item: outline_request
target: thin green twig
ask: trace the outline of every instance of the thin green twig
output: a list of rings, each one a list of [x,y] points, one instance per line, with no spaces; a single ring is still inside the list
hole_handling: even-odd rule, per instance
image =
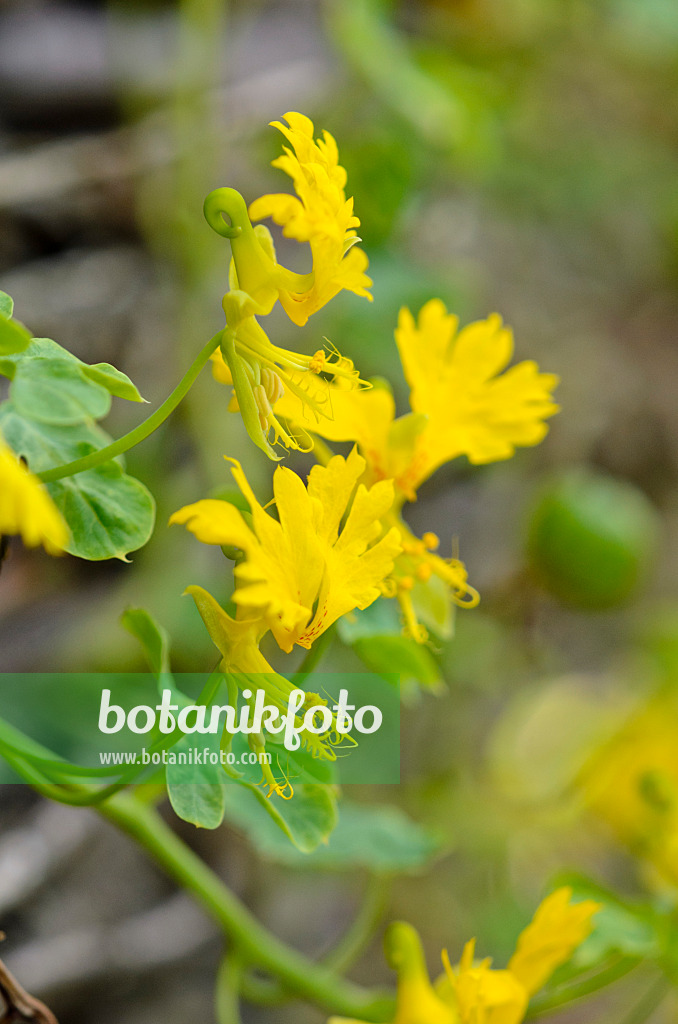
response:
[[[593,994],[622,978],[639,965],[640,960],[636,958],[620,957],[610,965],[597,973],[578,982],[571,983],[552,993],[532,1000],[527,1012],[525,1019],[532,1020],[561,1008],[577,1000]]]
[[[618,1024],[643,1024],[662,1003],[671,989],[670,981],[663,975],[656,980],[635,1006],[620,1020]]]
[[[150,416],[135,428],[107,446],[69,463],[49,469],[37,474],[43,482],[51,482],[83,472],[109,461],[140,443],[157,430],[184,398],[211,355],[220,344],[223,328],[209,341],[199,353],[184,376],[161,406]]]
[[[136,840],[153,859],[206,909],[236,945],[246,959],[280,980],[290,992],[329,1011],[371,1022],[386,1021],[393,1012],[393,999],[389,994],[366,990],[340,977],[325,966],[314,963],[276,938],[257,920],[218,877],[168,826],[154,808],[142,805],[130,794],[119,794],[98,808],[99,813]]]
[[[383,876],[371,876],[358,915],[332,951],[320,961],[323,966],[337,972],[344,972],[357,957],[371,937],[384,911],[391,880]],[[260,979],[244,973],[241,984],[241,991],[247,1000],[263,1006],[277,1006],[289,1001],[292,997],[284,985],[268,979]]]
[[[215,1005],[216,1017],[218,1024],[241,1024],[240,1005],[240,1000],[239,996],[243,966],[242,959],[236,949],[226,952],[220,964],[217,974],[215,993]]]

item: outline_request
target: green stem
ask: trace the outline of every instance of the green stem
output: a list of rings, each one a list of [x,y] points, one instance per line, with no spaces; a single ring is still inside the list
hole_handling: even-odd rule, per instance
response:
[[[295,674],[295,683],[302,687],[306,677],[314,671],[324,655],[334,635],[334,626],[330,626],[318,639],[307,652]]]
[[[242,959],[236,950],[230,951],[224,955],[218,970],[215,993],[215,1007],[218,1024],[241,1024],[239,995],[243,969]]]
[[[371,936],[384,911],[390,881],[383,876],[371,876],[361,907],[356,917],[336,946],[321,962],[323,966],[337,972],[344,972],[355,959]],[[264,1006],[277,1006],[289,1001],[290,995],[283,985],[269,980],[261,979],[245,974],[242,979],[241,990],[247,1000]]]
[[[640,964],[638,959],[626,957],[621,957],[612,964],[598,973],[579,982],[564,986],[562,990],[546,996],[532,1000],[526,1015],[525,1020],[531,1020],[558,1009],[578,999],[584,998],[597,992],[620,979]]]
[[[169,875],[198,900],[231,938],[245,958],[281,980],[291,992],[330,1011],[371,1022],[386,1020],[394,1008],[391,996],[366,990],[337,976],[324,966],[316,964],[284,944],[259,923],[215,874],[169,827],[152,807],[142,806],[129,794],[119,794],[98,809],[100,813],[137,841]]]
[[[47,483],[91,469],[116,457],[143,441],[163,423],[184,398],[211,355],[218,348],[223,332],[223,328],[207,343],[197,356],[187,372],[169,396],[155,412],[135,428],[111,444],[88,455],[61,466],[54,467],[37,474],[42,481]]]
[[[335,947],[323,961],[325,966],[339,972],[344,972],[353,963],[372,936],[386,908],[390,887],[390,879],[382,875],[372,875],[369,880],[362,904],[351,925]]]
[[[666,976],[660,976],[653,984],[637,1004],[621,1019],[620,1024],[643,1024],[663,1002],[672,987]]]

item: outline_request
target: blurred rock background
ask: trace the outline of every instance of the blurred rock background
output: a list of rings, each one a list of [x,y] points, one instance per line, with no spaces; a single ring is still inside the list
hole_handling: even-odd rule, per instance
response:
[[[532,358],[561,377],[559,414],[545,443],[504,464],[474,469],[461,460],[429,481],[407,514],[416,529],[438,531],[449,554],[453,534],[484,603],[478,611],[458,614],[456,636],[439,651],[448,690],[403,709],[403,786],[354,796],[398,803],[442,833],[452,850],[427,877],[398,882],[389,910],[422,928],[435,970],[440,946],[456,950],[471,935],[501,963],[553,870],[571,864],[635,888],[634,867],[591,827],[552,809],[548,791],[528,805],[508,794],[497,727],[549,679],[576,678],[588,693],[622,677],[628,687],[648,685],[633,645],[660,610],[670,636],[678,631],[672,602],[678,562],[678,195],[678,10],[672,0],[402,0],[214,0],[5,1],[0,8],[0,286],[15,298],[16,314],[39,336],[50,336],[88,361],[108,360],[128,373],[153,405],[165,398],[199,346],[221,325],[229,249],[201,219],[204,194],[228,183],[250,198],[288,185],[269,165],[281,142],[266,122],[300,109],[337,137],[374,279],[374,305],[343,294],[299,332],[278,316],[276,341],[312,352],[326,335],[368,375],[388,376],[404,412],[406,392],[392,337],[398,309],[440,295],[464,322],[498,310],[515,331],[517,358]],[[212,926],[121,838],[88,813],[48,807],[22,786],[0,791],[0,907],[9,967],[68,1024],[212,1020],[212,988],[221,945]],[[172,510],[226,483],[223,453],[243,458],[262,497],[270,485],[270,466],[248,442],[238,418],[227,415],[228,394],[206,374],[168,424],[127,458],[159,500],[153,541],[127,565],[53,560],[14,544],[0,576],[0,669],[7,671],[143,670],[142,655],[117,620],[127,604],[146,606],[170,631],[176,668],[201,671],[213,665],[212,647],[182,590],[194,581],[225,597],[231,585],[221,556],[165,525]],[[528,508],[552,470],[582,463],[632,483],[654,503],[662,519],[662,554],[643,592],[626,608],[591,615],[562,606],[525,580],[523,548]],[[261,861],[238,833],[225,827],[215,834],[184,832],[272,927],[311,953],[328,947],[350,920],[363,879],[300,874]],[[320,1021],[317,1012],[296,1008],[246,1013],[245,1022]],[[369,982],[388,978],[376,943],[355,976]],[[106,426],[116,436],[137,423],[139,410],[118,405]],[[285,260],[304,270],[305,254],[284,246]],[[303,473],[311,463],[302,457],[289,461]]]

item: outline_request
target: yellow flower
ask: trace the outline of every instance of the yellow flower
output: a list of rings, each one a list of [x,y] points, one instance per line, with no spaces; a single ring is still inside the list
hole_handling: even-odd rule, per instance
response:
[[[282,132],[293,148],[284,147],[285,155],[273,161],[273,166],[283,170],[292,180],[298,198],[285,194],[268,194],[254,201],[249,208],[249,215],[254,222],[269,217],[283,227],[284,236],[310,244],[313,260],[311,288],[293,289],[280,288],[280,301],[294,323],[303,326],[311,315],[328,302],[343,288],[371,300],[369,289],[371,281],[365,273],[368,263],[365,253],[355,245],[360,241],[355,230],[361,222],[353,213],[353,199],[345,196],[346,170],[340,165],[336,142],[329,132],[323,131],[323,139],[313,140],[314,126],[310,119],[299,113],[290,112],[285,115],[289,127],[278,121],[271,124]]]
[[[590,900],[571,903],[572,890],[562,886],[542,901],[532,921],[519,937],[516,950],[505,970],[491,970],[491,959],[474,962],[475,939],[466,944],[460,963],[452,969],[446,951],[442,954],[445,972],[435,987],[439,996],[456,1007],[459,1014],[459,1024],[519,1024],[523,1021],[530,997],[542,987],[557,967],[566,962],[591,931],[591,919],[601,906]]]
[[[246,701],[253,708],[257,688],[265,691],[267,704],[276,707],[282,715],[287,714],[291,696],[296,687],[271,667],[259,650],[259,643],[269,627],[264,618],[234,619],[225,612],[211,594],[199,586],[189,586],[186,592],[192,596],[209,634],[222,656],[220,667],[227,677],[243,690]],[[316,693],[307,692],[305,700],[294,717],[295,726],[299,731],[300,741],[314,758],[335,761],[337,756],[335,748],[343,743],[352,746],[354,742],[348,736],[339,734],[336,728],[336,715],[332,714],[332,722],[328,729],[320,733],[303,728],[304,717],[308,709],[329,704]],[[263,775],[263,783],[268,789],[268,796],[275,794],[286,799],[293,797],[293,789],[288,779],[277,779],[266,759],[260,759]],[[263,751],[265,746],[264,734],[250,734],[249,741],[253,750]]]
[[[582,772],[579,781],[591,809],[611,827],[619,838],[635,853],[653,864],[662,876],[674,883],[678,880],[678,706],[675,696],[670,692],[663,692],[634,714],[611,740],[592,756]]]
[[[63,552],[69,540],[69,530],[44,485],[24,465],[0,435],[0,534],[10,535],[20,534],[25,544],[32,547],[42,545],[48,553],[56,555]]]
[[[458,332],[458,317],[448,313],[443,303],[434,298],[421,309],[417,324],[408,309],[401,310],[396,337],[406,379],[410,386],[410,402],[412,410],[426,416],[426,424],[417,439],[409,483],[415,488],[441,465],[464,453],[472,463],[479,464],[510,458],[518,446],[536,446],[549,430],[543,421],[559,411],[550,396],[559,381],[555,375],[540,373],[534,361],[525,361],[505,370],[513,355],[513,339],[511,329],[504,327],[497,313],[469,325]]]
[[[318,351],[312,356],[307,356],[273,345],[253,314],[256,306],[247,293],[236,288],[225,295],[223,304],[228,325],[223,333],[220,347],[212,356],[215,379],[233,386],[234,394],[229,411],[240,411],[247,430],[255,444],[272,459],[279,459],[268,440],[272,430],[272,444],[280,443],[286,447],[298,450],[310,450],[312,442],[303,429],[299,437],[290,431],[274,412],[274,407],[286,392],[292,395],[317,419],[330,414],[329,384],[323,375],[330,375],[349,389],[370,386],[361,380],[351,361],[341,356],[335,351]]]
[[[330,346],[308,357],[273,345],[255,318],[269,314],[278,298],[295,324],[304,325],[309,316],[345,288],[372,299],[367,290],[372,281],[364,274],[368,258],[356,247],[358,219],[353,215],[353,200],[345,197],[346,172],[339,164],[335,140],[325,131],[323,140],[313,141],[313,122],[299,113],[286,114],[290,127],[274,121],[294,147],[273,163],[291,175],[299,198],[288,195],[267,195],[254,202],[248,212],[243,197],[233,188],[216,189],[205,198],[204,214],[212,229],[231,240],[232,258],[229,274],[229,291],[222,300],[227,323],[215,362],[217,379],[227,378],[234,388],[236,398],[229,408],[240,412],[251,439],[271,458],[278,459],[270,441],[296,450],[308,450],[311,444],[302,428],[301,440],[289,431],[273,409],[285,392],[298,399],[314,421],[328,414],[328,377],[348,387],[365,387],[351,363]],[[313,260],[312,272],[301,276],[279,265],[270,233],[264,225],[252,225],[250,218],[270,217],[283,226],[285,235],[310,244]]]
[[[239,464],[233,460],[232,474],[251,508],[252,528],[235,507],[226,501],[204,500],[180,509],[169,522],[183,524],[204,543],[233,546],[245,555],[235,568],[236,590],[232,598],[243,616],[263,619],[283,650],[290,652],[295,644],[308,648],[339,617],[354,609],[368,607],[379,595],[382,582],[389,574],[400,548],[398,530],[384,531],[381,522],[393,502],[393,484],[384,480],[368,488],[358,483],[366,464],[354,449],[347,459],[336,455],[326,467],[316,465],[308,476],[308,488],[293,471],[278,466],[274,475],[274,498],[279,519],[269,515],[257,500]]]
[[[364,461],[355,450],[345,459],[337,455],[327,467],[315,466],[309,475],[307,488],[293,471],[278,466],[274,475],[274,498],[279,518],[273,518],[257,500],[239,464],[233,459],[232,473],[251,510],[251,527],[241,512],[228,502],[207,499],[185,507],[172,516],[170,522],[184,524],[202,542],[231,547],[240,551],[234,573],[237,586],[233,596],[238,618],[232,619],[208,592],[197,586],[189,588],[213,641],[222,654],[222,669],[246,680],[254,676],[272,703],[285,713],[294,685],[273,670],[258,649],[262,636],[270,629],[281,648],[289,653],[295,643],[307,649],[339,617],[357,607],[364,608],[379,596],[382,581],[392,570],[394,558],[400,550],[397,531],[382,532],[381,521],[393,500],[393,484],[384,481],[368,489],[357,482],[364,470]],[[336,759],[335,746],[352,740],[337,733],[335,715],[330,726],[322,733],[303,730],[302,741],[315,758]],[[308,693],[295,723],[301,728],[306,711],[328,703],[315,693]],[[270,793],[285,795],[286,786],[275,780],[269,768],[264,765],[264,777]],[[256,741],[263,748],[263,736]]]
[[[440,466],[463,454],[476,465],[509,458],[518,446],[537,445],[549,430],[544,421],[559,410],[550,397],[559,380],[554,374],[540,373],[534,361],[524,361],[506,370],[513,353],[512,333],[496,314],[467,326],[457,333],[458,318],[448,313],[442,301],[433,299],[421,309],[417,324],[407,308],[401,310],[395,335],[406,379],[410,386],[411,413],[396,419],[393,397],[384,387],[357,393],[332,389],[332,419],[308,426],[309,430],[333,441],[356,440],[378,479],[393,478],[404,499],[415,500],[417,488]],[[303,423],[304,413],[290,394],[279,406],[280,412]]]
[[[540,989],[558,966],[566,962],[591,931],[591,919],[601,906],[592,900],[571,903],[572,890],[563,886],[547,897],[538,908],[532,921],[519,937],[517,947],[505,970],[492,970],[489,958],[478,963],[474,961],[475,939],[466,944],[460,963],[452,968],[446,950],[442,954],[445,971],[432,988],[426,969],[420,939],[411,925],[397,923],[388,930],[386,945],[387,959],[398,972],[397,1009],[391,1024],[522,1024],[530,997]],[[364,1024],[334,1017],[327,1024]]]
[[[413,927],[403,922],[396,922],[388,928],[385,943],[387,960],[397,973],[397,1004],[395,1014],[390,1024],[459,1024],[459,1017],[455,1008],[436,994],[431,984],[426,967],[420,938]],[[365,1024],[362,1022],[333,1016],[327,1024]]]
[[[368,480],[394,479],[396,487],[396,506],[415,500],[418,487],[441,465],[463,454],[476,464],[510,457],[518,446],[538,444],[548,430],[544,420],[558,411],[549,394],[559,381],[555,375],[540,373],[534,362],[523,362],[503,372],[513,353],[512,335],[496,314],[457,331],[458,321],[437,298],[423,306],[416,324],[408,309],[401,309],[396,338],[410,393],[411,412],[396,419],[394,399],[389,390],[377,381],[371,390],[351,391],[335,386],[330,391],[331,414],[311,424],[293,395],[287,392],[277,404],[275,413],[328,440],[356,442],[368,465]],[[480,600],[476,591],[468,585],[465,567],[457,557],[444,561],[433,554],[439,539],[430,533],[418,541],[399,519],[404,553],[397,562],[392,594],[399,599],[408,631],[417,639],[425,639],[427,633],[418,622],[411,591],[433,577],[447,584],[454,603],[472,607]]]
[[[365,273],[368,263],[365,253],[355,245],[360,241],[355,231],[360,222],[353,212],[353,199],[345,196],[346,171],[338,164],[338,151],[333,137],[326,131],[322,140],[313,141],[313,123],[303,115],[291,112],[285,115],[290,127],[273,121],[293,145],[294,153],[285,146],[285,155],[272,162],[291,176],[299,199],[287,194],[267,195],[253,202],[248,211],[241,195],[232,188],[218,188],[207,196],[204,206],[205,217],[214,230],[231,241],[233,257],[229,287],[246,292],[256,304],[256,315],[268,315],[278,298],[294,323],[302,327],[311,315],[327,303],[343,288],[370,299],[371,280]],[[306,275],[294,273],[278,263],[270,234],[265,226],[250,223],[268,217],[281,225],[286,236],[311,245],[312,270]]]

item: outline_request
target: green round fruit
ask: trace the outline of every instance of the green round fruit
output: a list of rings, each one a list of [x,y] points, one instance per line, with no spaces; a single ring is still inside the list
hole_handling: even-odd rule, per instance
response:
[[[588,609],[608,609],[623,603],[631,596],[650,570],[658,544],[659,515],[645,495],[633,485],[586,469],[566,471],[547,485],[540,495],[530,519],[527,547],[529,561],[539,581],[553,596],[572,606]]]

